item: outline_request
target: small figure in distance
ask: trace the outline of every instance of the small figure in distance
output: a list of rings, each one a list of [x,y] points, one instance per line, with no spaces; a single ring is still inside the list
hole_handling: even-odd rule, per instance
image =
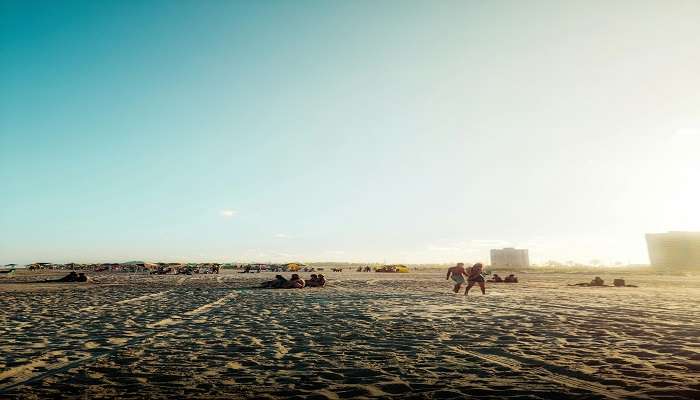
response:
[[[485,280],[482,274],[483,270],[483,265],[480,263],[475,263],[468,273],[468,284],[465,291],[465,296],[468,295],[469,290],[473,287],[474,284],[478,283],[479,286],[483,295],[485,295]]]
[[[461,285],[465,283],[465,278],[467,274],[464,268],[464,263],[461,262],[452,267],[449,267],[447,271],[446,280],[452,279],[455,283],[455,284],[453,289],[454,293],[458,293],[461,287]]]
[[[638,287],[635,285],[627,285],[624,279],[620,278],[616,279],[614,279],[613,284],[616,287]]]
[[[53,282],[77,282],[78,276],[76,272],[75,271],[71,271],[69,274],[59,279],[53,280]]]
[[[569,284],[568,286],[574,286],[593,287],[601,287],[608,286],[604,284],[604,280],[599,277],[595,277],[590,283],[584,283],[572,284],[574,285]]]
[[[489,282],[498,283],[500,283],[504,282],[503,278],[498,275],[499,274],[494,273],[491,280],[489,280]],[[507,280],[506,281],[507,283]]]
[[[604,280],[599,277],[596,277],[591,281],[590,286],[605,286],[604,281]]]
[[[506,283],[518,283],[518,278],[513,274],[511,274],[505,278],[504,281]]]
[[[287,283],[286,288],[300,289],[305,287],[305,282],[304,280],[300,278],[298,274],[293,274],[291,278]]]

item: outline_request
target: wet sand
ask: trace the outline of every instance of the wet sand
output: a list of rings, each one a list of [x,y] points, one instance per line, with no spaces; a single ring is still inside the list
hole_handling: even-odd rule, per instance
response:
[[[560,399],[637,398],[700,399],[700,277],[621,276],[639,288],[600,288],[569,287],[565,284],[589,281],[592,275],[521,274],[518,285],[488,284],[486,297],[475,288],[468,297],[452,294],[443,273],[380,274],[376,273],[328,273],[329,287],[298,290],[247,289],[275,274],[238,274],[227,272],[217,276],[155,276],[120,274],[97,275],[102,284],[8,284],[0,282],[0,398],[304,398],[308,399],[389,398],[441,399],[454,398]],[[14,280],[37,279],[24,272]]]

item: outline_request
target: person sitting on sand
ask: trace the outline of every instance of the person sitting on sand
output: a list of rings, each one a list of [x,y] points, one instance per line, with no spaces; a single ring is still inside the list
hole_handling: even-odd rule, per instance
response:
[[[468,284],[465,291],[465,296],[468,295],[469,290],[471,289],[474,284],[478,283],[483,295],[485,295],[485,280],[482,274],[483,270],[483,265],[480,263],[475,263],[468,273]]]
[[[306,286],[309,287],[316,287],[318,282],[318,278],[316,274],[311,274],[309,280],[306,281]]]
[[[631,287],[635,288],[638,286],[634,285],[627,285],[624,279],[618,278],[619,279],[614,279],[613,284],[616,287]]]
[[[316,275],[317,274],[312,274],[306,284],[307,287],[321,287],[325,286],[326,281],[324,276],[322,274]]]
[[[518,278],[513,274],[511,274],[505,278],[504,281],[506,283],[518,283]]]
[[[454,293],[458,293],[461,287],[461,285],[465,283],[465,278],[467,274],[464,268],[464,263],[459,262],[455,266],[448,268],[446,278],[446,280],[452,279],[455,283],[454,287],[453,289]]]
[[[298,274],[293,274],[291,278],[287,283],[285,287],[287,288],[300,289],[305,287],[305,282],[304,280],[300,278]]]

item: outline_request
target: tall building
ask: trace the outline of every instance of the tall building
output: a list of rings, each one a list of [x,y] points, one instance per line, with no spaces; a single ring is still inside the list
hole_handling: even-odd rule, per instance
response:
[[[527,249],[504,248],[502,249],[492,249],[490,252],[491,262],[491,266],[498,267],[529,267],[529,258]]]
[[[646,234],[646,238],[649,256],[652,267],[671,269],[700,269],[700,232],[690,232],[673,231],[666,233]]]

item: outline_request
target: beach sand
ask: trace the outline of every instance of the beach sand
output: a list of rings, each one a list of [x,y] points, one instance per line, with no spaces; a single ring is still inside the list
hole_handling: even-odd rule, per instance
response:
[[[565,284],[590,281],[592,274],[519,274],[518,285],[488,284],[485,297],[475,287],[468,297],[453,294],[443,272],[399,274],[359,273],[328,273],[329,287],[298,290],[271,290],[249,289],[275,274],[238,274],[227,271],[217,276],[155,276],[124,274],[96,275],[101,284],[11,284],[0,282],[0,398],[80,397],[85,398],[294,398],[318,399],[387,398],[444,399],[448,398],[573,399],[622,398],[700,398],[700,277],[600,275],[608,281],[621,276],[639,288],[599,288],[569,287]],[[14,280],[37,279],[23,271]]]

